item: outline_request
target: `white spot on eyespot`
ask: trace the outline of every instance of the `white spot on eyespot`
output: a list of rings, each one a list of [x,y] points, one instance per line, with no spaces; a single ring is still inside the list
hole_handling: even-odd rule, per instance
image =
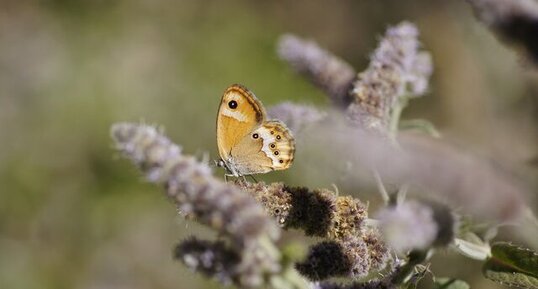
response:
[[[233,111],[227,108],[223,108],[222,114],[229,117],[236,119],[238,121],[242,122],[246,122],[247,118],[245,115],[238,111]]]
[[[272,161],[273,168],[279,165],[278,161],[278,157],[274,156],[273,153],[269,147],[270,143],[274,143],[275,139],[274,135],[271,135],[269,130],[263,127],[257,130],[260,136],[263,140],[262,150],[266,156],[270,158]]]

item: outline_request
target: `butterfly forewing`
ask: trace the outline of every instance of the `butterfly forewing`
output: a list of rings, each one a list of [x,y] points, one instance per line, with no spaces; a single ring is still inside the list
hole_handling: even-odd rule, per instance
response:
[[[265,111],[261,104],[252,93],[242,86],[236,84],[229,87],[223,94],[217,117],[217,144],[220,156],[224,161],[228,158],[232,150],[245,136],[251,132],[263,122],[265,118]]]

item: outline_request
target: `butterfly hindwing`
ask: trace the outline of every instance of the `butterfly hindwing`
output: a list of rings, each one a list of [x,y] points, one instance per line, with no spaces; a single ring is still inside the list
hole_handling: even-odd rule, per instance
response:
[[[287,169],[291,164],[294,158],[295,146],[295,141],[290,131],[285,124],[277,120],[273,120],[264,122],[258,130],[263,139],[262,151],[272,160],[272,170],[280,170]]]
[[[288,128],[280,121],[273,120],[265,122],[242,139],[232,150],[231,155],[233,159],[233,164],[239,173],[244,174],[252,174],[265,173],[274,170],[282,170],[288,168],[291,164],[293,160],[295,148],[294,140]]]

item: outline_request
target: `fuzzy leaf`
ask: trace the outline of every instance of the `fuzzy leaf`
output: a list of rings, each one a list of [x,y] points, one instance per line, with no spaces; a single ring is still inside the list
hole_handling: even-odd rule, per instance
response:
[[[434,285],[434,289],[470,289],[470,286],[464,281],[452,278],[448,278],[444,277],[445,278],[435,278]]]
[[[501,284],[523,288],[538,288],[538,253],[532,250],[520,247],[507,243],[495,243],[491,249],[491,256],[486,262],[483,267],[483,273],[486,278]]]

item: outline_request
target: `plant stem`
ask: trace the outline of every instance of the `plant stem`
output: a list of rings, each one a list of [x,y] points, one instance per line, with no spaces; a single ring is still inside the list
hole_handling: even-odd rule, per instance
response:
[[[407,263],[397,268],[394,275],[390,276],[390,283],[395,285],[402,284],[406,282],[413,272],[416,265],[418,265],[426,260],[428,255],[428,251],[414,250],[409,253],[409,257]]]
[[[394,141],[396,137],[398,132],[401,115],[405,107],[407,106],[408,102],[408,98],[407,96],[403,96],[399,98],[397,102],[392,109],[390,117],[389,129],[389,133],[391,137],[392,137]]]
[[[385,205],[388,205],[390,201],[390,197],[388,192],[387,192],[385,187],[379,174],[375,169],[373,172],[377,187],[383,201]]]

